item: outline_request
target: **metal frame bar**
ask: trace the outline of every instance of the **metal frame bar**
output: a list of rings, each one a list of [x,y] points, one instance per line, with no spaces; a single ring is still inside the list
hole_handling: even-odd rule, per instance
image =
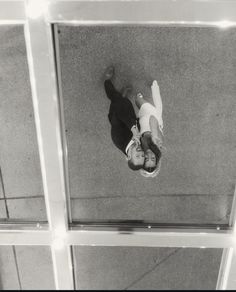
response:
[[[64,109],[63,102],[63,93],[62,89],[61,72],[60,60],[59,43],[58,37],[56,32],[57,28],[57,24],[54,24],[53,27],[54,38],[55,54],[56,71],[57,75],[58,87],[58,95],[60,114],[60,122],[61,130],[63,155],[64,169],[65,176],[66,198],[67,208],[68,220],[71,224],[72,220],[72,216],[70,200],[69,178],[68,163],[68,151],[65,127]]]
[[[72,265],[70,249],[63,244],[63,237],[68,228],[68,220],[66,204],[65,185],[65,179],[63,159],[63,153],[58,96],[58,86],[56,76],[56,70],[54,56],[53,40],[51,26],[45,19],[45,11],[35,19],[28,17],[25,26],[25,33],[26,45],[29,69],[36,126],[44,190],[49,229],[52,235],[51,247],[54,270],[56,289],[73,289],[73,276],[69,267]],[[26,10],[35,5],[37,0],[28,0],[26,3]],[[52,244],[57,242],[61,241],[62,246],[58,248]]]
[[[204,229],[206,232],[210,232],[213,230],[230,230],[229,225],[227,224],[203,224],[191,223],[187,224],[179,223],[160,223],[138,220],[112,220],[108,222],[103,220],[99,221],[74,221],[70,225],[71,230],[100,230],[104,231],[113,230],[111,231],[120,230],[137,230],[142,231],[149,230],[147,231],[156,230],[170,229],[175,230],[185,230],[189,229],[194,230],[201,230],[202,233]]]
[[[31,230],[17,231],[17,230],[8,232],[10,231],[1,230],[0,233],[0,245],[46,245],[50,246],[52,243],[52,235],[50,231],[43,231],[37,230],[33,231]]]
[[[208,1],[180,0],[152,0],[134,1],[130,0],[124,1],[115,0],[111,1],[104,0],[80,1],[65,1],[57,1],[53,3],[50,8],[49,21],[51,22],[71,24],[88,24],[93,23],[102,24],[106,23],[121,24],[147,24],[180,25],[202,26],[203,25],[212,26],[210,25],[217,26],[221,22],[226,20],[235,25],[236,21],[236,16],[234,11],[236,11],[236,2],[229,0]],[[130,11],[135,11],[135,13],[130,13]]]
[[[236,185],[235,187],[234,196],[233,198],[230,217],[229,220],[229,226],[232,227],[232,233],[234,237],[234,246],[231,247],[233,248],[225,249],[223,251],[222,258],[218,276],[218,279],[216,289],[219,290],[231,290],[236,288],[235,274],[236,268],[236,249],[235,245],[236,239]]]
[[[206,232],[201,232],[194,230],[184,230],[178,231],[174,230],[157,230],[150,232],[129,230],[131,231],[119,231],[75,230],[67,231],[64,237],[64,242],[61,248],[58,248],[59,252],[67,246],[76,245],[85,246],[83,245],[100,246],[128,246],[169,247],[178,247],[201,248],[234,248],[235,244],[235,239],[234,235],[231,231],[215,232],[217,231],[212,232],[204,230]],[[16,229],[14,230],[0,230],[0,245],[48,245],[53,246],[55,241],[54,234],[48,230],[21,230]],[[62,267],[65,274],[65,266]],[[53,251],[57,250],[55,247]]]
[[[200,226],[196,229],[191,226],[161,226],[151,223],[146,226],[136,225],[132,223],[114,226],[99,223],[91,224],[79,222],[71,225],[71,231],[69,227],[71,219],[66,196],[69,192],[68,181],[68,167],[66,145],[66,138],[64,134],[64,124],[62,92],[60,81],[60,67],[54,63],[59,61],[58,51],[55,59],[55,50],[54,45],[58,46],[57,40],[53,40],[51,24],[58,23],[69,25],[127,25],[131,24],[146,25],[154,24],[172,26],[216,26],[223,27],[236,26],[236,1],[230,0],[142,0],[138,1],[100,0],[45,0],[48,5],[48,11],[44,10],[35,20],[29,13],[29,5],[36,5],[37,0],[0,0],[0,25],[11,24],[24,24],[27,53],[28,60],[36,127],[48,220],[49,224],[33,222],[29,223],[5,222],[0,225],[0,245],[46,245],[51,246],[56,289],[73,289],[74,286],[71,245],[132,246],[155,246],[209,248],[224,248],[217,285],[217,289],[236,289],[234,273],[236,269],[236,228],[236,202],[234,198],[230,220],[230,230],[224,229],[222,225],[215,228]],[[130,10],[135,10],[136,13],[130,14]]]
[[[232,204],[231,211],[229,221],[229,226],[233,228],[235,232],[236,230],[236,186],[235,184],[235,188]]]
[[[196,232],[193,230],[186,230],[178,231],[174,230],[170,231],[160,231],[148,232],[134,231],[70,231],[68,235],[68,243],[75,245],[107,246],[137,246],[160,247],[180,247],[203,248],[229,248],[234,247],[235,243],[234,235],[230,232],[229,233],[225,232],[220,233],[214,232],[210,233],[202,232]]]
[[[5,1],[0,0],[0,24],[22,24],[26,21],[26,17],[24,1],[9,1],[5,0]]]
[[[219,271],[217,283],[216,288],[216,290],[225,290],[226,288],[228,275],[229,273],[230,264],[231,264],[233,248],[225,248],[223,251],[222,256],[221,263]]]
[[[15,225],[15,228],[1,229],[0,232],[0,245],[45,245],[54,246],[55,239],[63,241],[63,245],[58,249],[61,255],[61,250],[68,246],[74,245],[109,246],[130,246],[169,247],[209,248],[234,248],[235,244],[235,237],[233,231],[220,231],[204,230],[186,229],[178,230],[174,229],[168,230],[158,229],[158,228],[153,231],[127,230],[106,231],[96,230],[70,230],[65,233],[63,237],[55,237],[54,233],[46,228],[40,229],[40,227],[35,229]],[[65,266],[62,267],[65,274]],[[57,247],[52,250],[56,251]]]

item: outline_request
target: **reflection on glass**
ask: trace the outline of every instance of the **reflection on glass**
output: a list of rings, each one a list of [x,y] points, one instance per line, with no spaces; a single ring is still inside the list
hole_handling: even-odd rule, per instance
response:
[[[58,34],[66,133],[68,148],[70,191],[72,202],[72,214],[74,219],[103,220],[143,220],[164,222],[211,223],[227,223],[235,186],[234,179],[236,169],[235,156],[236,118],[235,91],[235,29],[221,30],[217,28],[197,28],[145,26],[84,26],[80,27],[59,25]],[[127,134],[127,141],[122,145],[117,134],[113,132],[112,123],[117,123],[113,115],[109,115],[111,102],[108,97],[113,98],[116,92],[123,93],[127,109],[132,104],[136,117],[141,116],[142,103],[138,98],[142,96],[154,105],[152,85],[155,79],[157,82],[163,106],[162,116],[159,115],[158,126],[156,135],[162,139],[152,139],[153,135],[147,137],[147,149],[154,151],[150,144],[156,144],[161,150],[161,165],[159,174],[151,179],[140,175],[140,171],[132,171],[127,163],[130,153],[125,154],[126,147],[133,134],[131,129]],[[149,168],[157,162],[157,155],[149,156],[139,152],[140,163],[149,159]],[[112,88],[113,97],[108,92]],[[107,82],[104,90],[104,78]],[[163,136],[161,133],[163,120]],[[135,122],[130,122],[131,127]]]

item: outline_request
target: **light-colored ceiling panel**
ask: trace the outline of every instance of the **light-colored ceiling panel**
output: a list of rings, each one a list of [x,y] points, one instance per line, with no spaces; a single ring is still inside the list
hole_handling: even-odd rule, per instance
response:
[[[2,219],[6,218],[6,210],[4,200],[1,200],[0,203],[0,218],[4,218]]]
[[[43,290],[47,289],[50,290],[55,290],[52,265],[52,260],[50,251],[50,247],[38,246],[16,246],[16,252],[22,289],[33,290],[38,290],[36,289]]]
[[[8,199],[7,202],[9,213],[10,218],[13,219],[21,219],[32,220],[47,221],[47,217],[46,213],[44,197],[39,198],[35,197],[37,198],[27,198],[19,199],[21,198],[15,199]]]
[[[13,247],[9,246],[0,246],[0,290],[11,290],[9,289],[16,290],[20,290],[20,286],[17,273],[17,269],[16,265],[13,251]]]
[[[75,275],[77,284],[76,288],[81,290],[86,289],[95,289],[102,290],[113,289],[124,290],[134,279],[139,277],[139,275],[144,273],[148,270],[152,268],[155,263],[162,261],[172,253],[176,249],[164,248],[160,249],[144,248],[116,248],[107,247],[103,248],[99,247],[94,248],[88,247],[74,247],[75,257]],[[94,259],[94,265],[91,264]]]
[[[156,289],[160,290],[164,289],[168,290],[205,290],[203,289],[211,290],[215,290],[216,286],[222,251],[214,249],[181,249],[171,256],[159,266],[150,272],[137,282],[130,286],[130,289]]]
[[[109,247],[74,247],[75,254],[76,272],[77,289],[99,289],[103,290],[112,289],[125,290],[132,289],[136,290],[143,289],[194,289],[215,289],[222,251],[217,249],[191,249],[159,248],[143,248]]]
[[[165,195],[161,196],[148,196],[136,197],[111,197],[87,199],[72,199],[72,209],[73,219],[82,220],[80,219],[95,220],[138,220],[153,221],[165,223],[216,223],[227,224],[231,210],[232,196],[218,196],[214,195],[206,196],[195,195],[187,196],[176,195],[170,196]]]
[[[0,110],[0,125],[1,123],[0,138],[1,142],[0,149],[1,153],[0,158],[0,162],[5,190],[7,197],[16,196],[22,196],[43,195],[43,191],[36,134],[30,86],[26,52],[23,26],[0,26],[0,85],[1,89],[0,94],[0,99],[1,103]]]

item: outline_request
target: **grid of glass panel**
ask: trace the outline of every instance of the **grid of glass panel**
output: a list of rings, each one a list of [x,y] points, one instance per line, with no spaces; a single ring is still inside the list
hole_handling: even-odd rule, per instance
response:
[[[89,246],[80,246],[70,244],[79,234],[78,229],[86,227],[86,222],[91,224],[91,230],[115,230],[119,234],[131,235],[137,225],[147,232],[149,227],[156,232],[163,231],[152,227],[172,227],[174,231],[186,231],[186,227],[201,231],[205,226],[206,234],[218,230],[226,235],[232,230],[235,186],[234,177],[235,170],[236,105],[234,101],[235,93],[236,31],[235,27],[226,30],[210,27],[174,27],[155,25],[80,25],[50,24],[43,33],[42,25],[37,27],[37,22],[47,24],[47,18],[40,20],[41,6],[30,0],[26,3],[29,23],[29,34],[27,40],[26,25],[2,25],[0,16],[0,141],[0,233],[12,236],[11,246],[0,245],[0,289],[59,289],[64,279],[60,279],[65,268],[65,287],[70,285],[69,274],[76,289],[175,289],[215,289],[219,285],[219,276],[223,275],[225,251],[221,248],[152,247],[108,246]],[[149,98],[151,80],[158,79],[164,104],[165,142],[165,151],[160,175],[150,181],[128,169],[126,161],[112,143],[108,118],[109,101],[105,95],[102,78],[104,70],[111,64],[115,66],[116,77],[115,84],[120,91],[124,85],[132,84],[136,92],[141,91]],[[39,33],[37,43],[40,48],[40,39],[47,30],[53,54],[37,51],[39,58],[51,56],[53,72],[41,72],[41,76],[50,73],[53,81],[56,74],[57,96],[51,96],[55,103],[55,125],[60,124],[60,129],[54,128],[59,138],[56,142],[61,145],[55,151],[63,162],[62,179],[67,197],[59,193],[58,210],[53,210],[57,204],[43,188],[42,178],[47,186],[56,182],[46,180],[50,163],[45,166],[42,161],[50,151],[43,152],[45,135],[41,130],[37,100],[37,80],[33,79],[32,72],[40,67],[36,59],[29,52],[37,47],[26,46],[27,42],[35,42],[29,39],[31,32]],[[47,245],[14,245],[24,233],[27,242],[27,225],[29,232],[47,230],[49,234],[43,233]],[[58,215],[65,215],[65,200],[70,224]],[[70,243],[66,242],[65,237],[70,233]],[[40,84],[41,91],[48,90]],[[71,226],[78,226],[72,232]],[[134,105],[133,95],[130,100]],[[56,229],[55,222],[60,223]]]

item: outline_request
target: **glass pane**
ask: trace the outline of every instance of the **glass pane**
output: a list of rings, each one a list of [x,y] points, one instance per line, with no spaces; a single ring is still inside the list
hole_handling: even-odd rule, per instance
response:
[[[10,289],[19,290],[23,289],[30,290],[30,289],[35,290],[55,289],[53,274],[51,253],[49,247],[41,246],[18,246],[14,247],[6,246],[0,246],[0,258],[1,266],[0,264],[1,284],[1,290],[6,290]]]
[[[10,218],[46,220],[45,205],[43,195],[43,188],[40,167],[33,107],[32,102],[28,68],[23,26],[14,26],[0,26],[0,33],[0,98],[1,103],[0,110],[0,122],[1,126],[0,133],[0,165],[1,169],[0,192],[1,199],[6,199],[6,204]]]
[[[0,216],[1,220],[3,217],[5,220],[6,216],[6,211],[5,204],[4,200],[1,200],[0,203]]]
[[[197,28],[145,26],[60,26],[58,32],[63,96],[68,153],[70,188],[73,219],[104,220],[143,220],[163,222],[227,223],[231,207],[235,185],[236,159],[236,112],[235,93],[236,32],[235,28],[223,30],[216,28]],[[108,119],[110,102],[105,93],[102,79],[105,69],[112,64],[115,68],[114,84],[119,91],[128,84],[133,84],[133,94],[130,98],[134,107],[134,95],[140,90],[150,102],[151,92],[150,85],[154,79],[158,80],[163,104],[164,144],[160,174],[154,178],[146,178],[140,175],[139,171],[133,171],[128,168],[125,156],[113,143],[111,137],[111,126]],[[136,115],[139,110],[135,107]]]
[[[185,289],[194,290],[215,289],[216,287],[222,252],[220,249],[199,249],[177,248],[156,248],[112,247],[74,247],[74,252],[76,268],[76,275],[77,289],[89,289],[106,290],[110,289],[127,290],[137,290],[141,289],[160,290],[164,289],[177,290]]]

